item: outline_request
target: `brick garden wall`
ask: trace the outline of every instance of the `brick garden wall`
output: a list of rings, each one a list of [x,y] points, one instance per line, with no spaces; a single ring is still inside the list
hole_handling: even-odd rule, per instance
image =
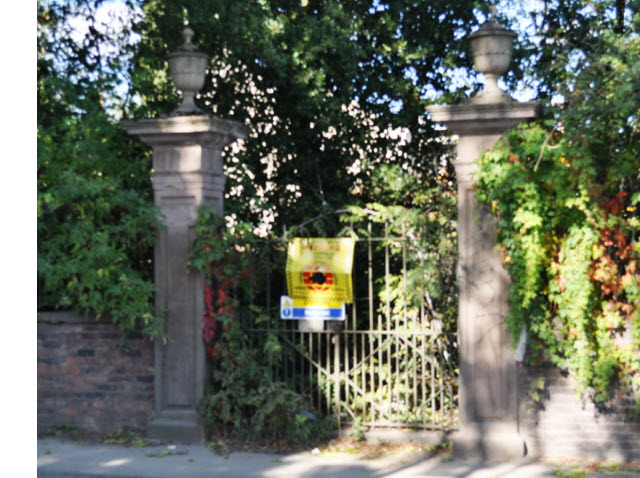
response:
[[[519,419],[520,434],[525,438],[530,454],[548,457],[568,457],[625,462],[640,460],[640,417],[637,412],[632,397],[620,394],[613,400],[598,408],[589,400],[582,400],[577,397],[571,378],[565,376],[556,368],[551,366],[536,368],[524,366],[518,366],[520,396]],[[532,397],[536,391],[541,399],[537,403]]]
[[[140,428],[145,426],[153,416],[154,394],[153,343],[139,334],[124,334],[112,324],[88,320],[71,313],[38,314],[37,339],[37,373],[38,433],[46,432],[53,425],[69,424],[85,430],[102,433],[112,432],[126,426]]]

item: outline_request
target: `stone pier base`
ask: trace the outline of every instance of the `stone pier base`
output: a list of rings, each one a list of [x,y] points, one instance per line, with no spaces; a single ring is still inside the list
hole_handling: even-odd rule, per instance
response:
[[[453,453],[456,458],[467,459],[494,460],[517,459],[525,456],[528,451],[525,441],[518,433],[513,423],[507,422],[475,422],[462,427],[460,431],[454,433],[451,438]]]
[[[183,409],[166,409],[157,414],[154,420],[147,426],[146,433],[147,438],[162,440],[170,439],[180,443],[203,443],[205,439],[203,432],[203,428],[198,415],[194,409],[187,408]]]

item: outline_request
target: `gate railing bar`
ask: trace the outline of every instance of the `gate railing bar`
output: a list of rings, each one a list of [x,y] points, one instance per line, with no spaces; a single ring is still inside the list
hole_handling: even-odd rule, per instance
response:
[[[333,402],[335,407],[335,415],[337,419],[339,433],[341,430],[341,405],[340,382],[341,375],[340,358],[340,349],[341,341],[339,336],[335,335],[331,337],[331,342],[333,343],[334,355],[334,398]]]
[[[388,223],[385,222],[384,227],[384,232],[385,240],[384,244],[385,262],[385,288],[386,292],[385,303],[385,327],[387,331],[390,331],[391,319],[391,313],[390,288],[389,279],[390,275],[389,252],[388,229]],[[390,341],[387,341],[387,360],[385,361],[387,368],[388,377],[387,382],[387,402],[390,409],[392,406],[393,392],[391,380],[392,374],[391,366],[392,360]]]
[[[368,285],[369,307],[369,328],[370,330],[374,328],[374,301],[373,296],[374,292],[373,285],[373,254],[372,241],[367,241],[368,253]],[[375,377],[374,368],[374,360],[373,353],[370,357],[369,369],[370,377],[370,385],[373,391]],[[373,350],[373,337],[369,335],[369,348]],[[375,420],[375,411],[373,405],[370,409],[372,420]],[[367,226],[369,235],[370,237],[372,234],[372,224],[369,222]],[[363,357],[364,355],[364,346],[363,348]],[[364,382],[366,387],[366,381]]]
[[[266,327],[248,327],[243,329],[247,331],[264,332],[286,332],[310,334],[325,335],[372,335],[370,334],[410,336],[412,335],[428,337],[438,337],[449,336],[454,337],[458,335],[454,332],[446,333],[433,331],[430,328],[423,331],[417,330],[379,330],[375,329],[371,330],[344,330],[338,333],[330,330],[325,330],[310,332],[299,331],[296,329],[270,328]]]
[[[425,309],[424,304],[425,298],[424,275],[420,274],[420,289],[421,293],[420,298],[420,324],[421,332],[424,333],[426,324],[425,315]],[[425,340],[421,340],[421,347],[420,358],[423,376],[425,375],[424,371],[425,363]],[[421,403],[426,403],[426,387],[425,380],[421,380]],[[419,261],[421,270],[424,270],[424,259],[423,254],[419,254]]]
[[[281,338],[302,356],[302,359],[306,360],[311,364],[318,369],[320,373],[328,377],[335,377],[337,373],[339,378],[349,381],[352,386],[357,387],[360,391],[364,393],[364,390],[347,377],[343,376],[344,374],[361,367],[368,357],[363,360],[349,369],[335,371],[332,373],[330,369],[324,366],[307,355],[304,350],[300,347],[290,338],[286,336],[288,331],[292,335],[300,335],[307,334],[312,335],[313,333],[293,331],[274,330],[273,332],[277,333]],[[380,348],[386,347],[390,339],[388,339],[383,343],[377,348],[369,354],[372,355]]]
[[[320,386],[317,386],[316,391],[317,389],[317,393],[316,402],[318,405],[322,403],[322,391]],[[321,335],[315,335],[313,336],[317,338],[317,345],[318,353],[320,353],[322,349],[321,348],[321,341],[323,336]],[[317,384],[320,384],[322,376],[321,371],[319,367],[316,367],[317,373]]]
[[[404,298],[403,311],[404,326],[407,327],[408,321],[407,305],[408,299],[407,267],[407,255],[406,242],[402,242],[402,265],[403,287],[403,294]],[[405,380],[404,399],[406,403],[411,403],[415,405],[411,400],[409,396],[409,378],[408,374],[405,374]],[[413,369],[414,377],[412,387],[416,387],[416,369],[414,365]],[[406,233],[405,223],[402,223],[402,237],[405,237]],[[399,362],[397,358],[396,365],[396,370],[399,370]],[[407,360],[406,350],[403,359]],[[413,338],[415,341],[415,336]]]

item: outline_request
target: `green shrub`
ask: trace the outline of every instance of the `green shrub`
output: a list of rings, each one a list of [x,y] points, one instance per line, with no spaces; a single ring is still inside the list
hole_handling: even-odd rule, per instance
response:
[[[150,173],[150,156],[111,119],[101,106],[98,97],[85,90],[79,97],[74,84],[46,74],[39,69],[38,92],[37,163],[38,310],[72,310],[101,317],[107,316],[126,330],[139,329],[151,335],[158,335],[162,321],[155,313],[153,305],[154,288],[152,276],[152,258],[155,233],[160,224],[151,196]]]

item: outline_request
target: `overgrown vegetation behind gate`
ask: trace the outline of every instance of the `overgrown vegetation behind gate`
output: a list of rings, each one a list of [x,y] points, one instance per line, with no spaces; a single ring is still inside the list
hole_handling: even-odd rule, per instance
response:
[[[457,306],[455,224],[439,215],[415,209],[374,205],[368,209],[353,207],[341,211],[340,221],[331,220],[336,232],[328,233],[311,220],[279,237],[257,238],[254,224],[239,222],[224,228],[223,221],[209,208],[201,210],[191,251],[190,266],[206,276],[203,336],[211,368],[210,385],[201,404],[203,416],[210,435],[299,445],[337,425],[351,423],[361,426],[390,426],[441,429],[451,429],[457,425],[457,390],[458,358],[456,336]],[[346,237],[356,238],[353,273],[354,303],[347,307],[347,321],[321,322],[319,332],[300,331],[297,321],[280,320],[280,296],[287,294],[285,274],[287,243],[294,237]],[[320,421],[309,420],[311,411]]]

